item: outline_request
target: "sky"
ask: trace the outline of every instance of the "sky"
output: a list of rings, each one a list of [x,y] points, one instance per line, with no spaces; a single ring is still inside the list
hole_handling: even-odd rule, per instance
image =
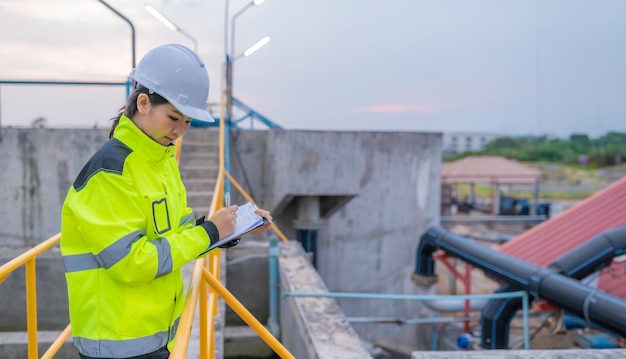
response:
[[[448,132],[482,132],[505,135],[548,135],[562,137],[581,132],[595,138],[610,131],[626,132],[626,0],[266,0],[263,4],[247,8],[235,21],[235,51],[237,55],[268,34],[272,41],[250,56],[238,58],[234,64],[233,95],[284,129],[305,130]],[[124,82],[132,69],[131,27],[97,0],[0,0],[0,80],[37,81],[95,81]],[[135,51],[137,63],[147,51],[162,44],[177,43],[193,47],[191,39],[166,27],[144,9],[145,2],[153,6],[198,41],[198,52],[207,65],[211,82],[209,103],[220,103],[223,80],[223,65],[230,38],[225,47],[225,29],[230,27],[234,15],[252,0],[109,0],[105,1],[132,21],[136,35]],[[48,127],[105,127],[125,101],[124,87],[0,85],[0,126],[29,126],[35,118],[44,117]],[[226,3],[230,11],[226,22]]]

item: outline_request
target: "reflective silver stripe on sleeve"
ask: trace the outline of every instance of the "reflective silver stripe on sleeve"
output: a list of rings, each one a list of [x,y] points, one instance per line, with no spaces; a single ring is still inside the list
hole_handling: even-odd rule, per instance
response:
[[[101,267],[95,257],[92,253],[85,253],[83,254],[72,255],[64,256],[63,258],[66,272],[74,272],[87,270],[96,269]]]
[[[174,323],[170,329],[170,341],[174,339],[176,335],[180,320],[180,315],[174,322]]]
[[[181,219],[179,226],[180,227],[181,227],[187,224],[193,223],[195,222],[195,218],[192,212],[182,218]]]
[[[171,252],[171,248],[169,243],[167,239],[163,237],[157,239],[149,242],[156,246],[158,257],[158,267],[157,271],[156,278],[172,272],[172,265],[173,267]]]
[[[168,337],[168,332],[164,331],[148,336],[135,339],[123,340],[96,340],[79,337],[73,337],[74,343],[81,354],[92,357],[117,358],[124,358],[137,356],[153,352],[167,345]]]
[[[119,239],[110,245],[95,256],[101,266],[107,269],[111,267],[120,261],[130,253],[132,246],[132,244],[141,238],[146,234],[146,230],[138,230]]]

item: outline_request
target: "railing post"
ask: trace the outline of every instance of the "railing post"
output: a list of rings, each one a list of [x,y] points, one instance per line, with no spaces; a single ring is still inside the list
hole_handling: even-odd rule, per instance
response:
[[[208,341],[213,338],[209,339],[209,333],[210,329],[208,328],[209,324],[208,312],[207,293],[207,285],[204,281],[200,281],[199,296],[199,317],[200,317],[199,321],[200,329],[199,327],[200,343],[200,359],[208,359]],[[203,266],[206,267],[207,257],[203,258]]]
[[[269,240],[269,308],[269,312],[268,325],[273,335],[277,337],[280,336],[279,315],[279,296],[280,286],[279,282],[278,259],[279,255],[278,238],[273,236]]]
[[[529,351],[530,347],[529,326],[529,297],[528,293],[524,291],[522,294],[523,314],[524,330],[523,328],[524,334],[524,349]]]
[[[36,285],[36,265],[34,257],[25,263],[26,289],[26,301],[27,323],[28,349],[28,359],[38,359],[37,324],[37,308]]]

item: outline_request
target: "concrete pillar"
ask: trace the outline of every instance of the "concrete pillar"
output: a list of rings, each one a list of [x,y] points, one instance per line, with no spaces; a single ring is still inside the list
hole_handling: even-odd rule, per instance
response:
[[[320,200],[319,196],[302,196],[296,198],[296,207],[297,209],[296,218],[293,222],[293,226],[296,231],[296,237],[299,243],[300,242],[307,253],[311,253],[313,266],[317,268],[317,254],[318,232],[321,227],[322,223],[320,216]]]
[[[494,183],[493,186],[493,192],[492,208],[492,212],[494,215],[498,215],[499,211],[500,203],[500,184],[498,183]]]

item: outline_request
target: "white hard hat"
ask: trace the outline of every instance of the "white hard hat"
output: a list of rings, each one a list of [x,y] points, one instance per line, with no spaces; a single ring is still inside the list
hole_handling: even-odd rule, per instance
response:
[[[197,120],[213,122],[213,117],[207,112],[207,104],[209,88],[209,77],[205,65],[197,54],[187,47],[176,44],[170,44],[157,47],[151,50],[142,58],[137,66],[130,74],[131,79],[158,94],[164,98],[183,114]]]

